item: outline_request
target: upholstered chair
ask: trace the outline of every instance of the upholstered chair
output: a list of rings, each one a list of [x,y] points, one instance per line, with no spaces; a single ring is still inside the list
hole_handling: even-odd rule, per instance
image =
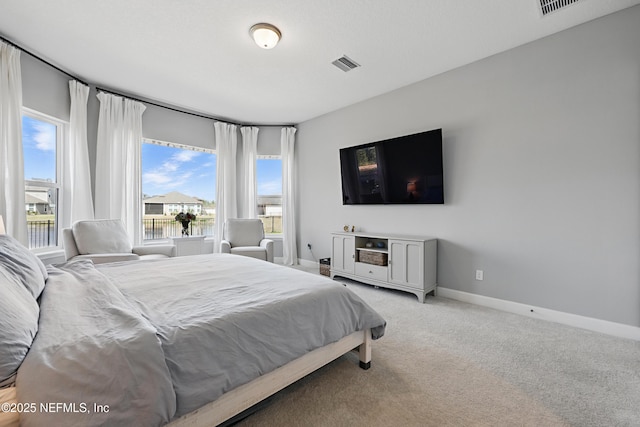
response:
[[[75,222],[71,228],[62,229],[63,244],[66,260],[70,261],[76,259],[91,259],[95,264],[145,259],[152,259],[172,257],[176,255],[176,249],[174,245],[160,245],[132,246],[129,237],[122,220],[88,220]]]
[[[263,223],[260,219],[230,219],[225,222],[224,233],[220,248],[220,253],[228,253],[252,257],[264,260],[272,263],[274,258],[273,251],[273,240],[265,239]]]

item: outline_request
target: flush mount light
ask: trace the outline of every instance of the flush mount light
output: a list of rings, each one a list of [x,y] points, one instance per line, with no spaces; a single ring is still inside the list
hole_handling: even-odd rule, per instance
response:
[[[270,49],[276,46],[279,41],[281,37],[280,31],[274,26],[270,24],[264,23],[259,23],[252,26],[249,32],[252,37],[258,46],[265,49]]]

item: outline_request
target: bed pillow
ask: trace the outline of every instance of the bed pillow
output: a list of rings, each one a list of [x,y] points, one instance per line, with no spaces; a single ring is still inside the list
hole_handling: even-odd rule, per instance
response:
[[[2,319],[2,328],[0,328],[0,387],[12,384],[15,379],[15,375],[33,342],[38,328],[39,308],[36,300],[13,273],[4,265],[0,265],[0,319]]]
[[[108,220],[80,221],[73,224],[72,228],[73,234],[79,253],[83,255],[91,254],[110,253],[132,253],[132,246],[122,220]]]
[[[42,262],[38,257],[12,237],[7,235],[0,235],[0,267],[2,267],[27,289],[34,299],[38,298],[44,288],[48,274],[46,268]]]

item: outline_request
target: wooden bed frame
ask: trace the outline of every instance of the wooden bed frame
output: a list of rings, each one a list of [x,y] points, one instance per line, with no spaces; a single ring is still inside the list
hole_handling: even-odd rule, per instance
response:
[[[347,336],[338,341],[317,349],[273,371],[261,376],[250,382],[234,389],[226,393],[216,400],[169,423],[167,427],[178,427],[213,426],[218,425],[228,420],[323,366],[354,349],[358,350],[361,369],[369,369],[371,362],[371,329],[366,329]]]

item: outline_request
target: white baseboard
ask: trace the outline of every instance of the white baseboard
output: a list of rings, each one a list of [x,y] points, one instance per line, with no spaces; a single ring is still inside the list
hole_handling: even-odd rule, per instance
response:
[[[318,262],[306,260],[304,259],[298,258],[297,260],[299,265],[309,268],[319,268],[319,266]],[[281,264],[283,264],[284,258],[285,257],[274,257],[274,263]]]
[[[640,327],[587,317],[553,310],[494,298],[451,289],[438,286],[436,295],[460,301],[488,307],[499,310],[554,322],[619,337],[640,341]]]
[[[554,322],[614,336],[633,340],[640,341],[640,327],[603,320],[544,308],[485,296],[470,293],[438,286],[437,291],[438,296],[487,307],[503,311]],[[301,266],[312,268],[318,268],[318,262],[298,258],[298,261]]]
[[[304,259],[298,258],[298,262],[300,266],[311,268],[319,268],[319,263],[315,261],[312,261]]]

